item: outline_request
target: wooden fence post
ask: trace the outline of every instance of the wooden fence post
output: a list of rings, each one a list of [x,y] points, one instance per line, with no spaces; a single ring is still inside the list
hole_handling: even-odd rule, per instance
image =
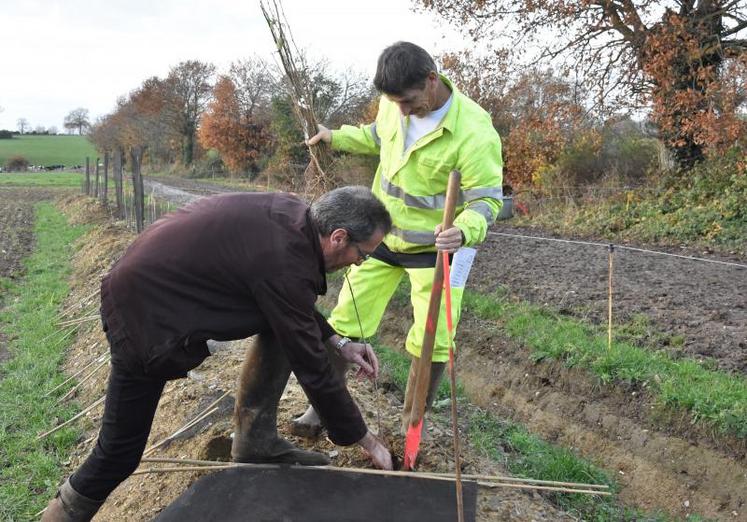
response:
[[[117,214],[120,218],[124,216],[123,178],[122,173],[123,150],[121,147],[117,147],[114,157],[113,175],[115,186],[115,194],[117,210]]]
[[[103,182],[101,198],[101,203],[104,207],[108,207],[108,183],[109,161],[109,153],[110,152],[106,151],[104,157],[104,161]]]
[[[94,197],[98,199],[99,193],[99,184],[100,170],[99,168],[100,158],[96,157],[95,176],[94,193]]]
[[[141,164],[143,153],[143,146],[131,147],[132,170],[132,174],[134,198],[134,203],[136,230],[138,233],[142,232],[144,225],[144,190],[141,172]]]
[[[85,167],[85,194],[90,196],[90,158],[86,156]]]

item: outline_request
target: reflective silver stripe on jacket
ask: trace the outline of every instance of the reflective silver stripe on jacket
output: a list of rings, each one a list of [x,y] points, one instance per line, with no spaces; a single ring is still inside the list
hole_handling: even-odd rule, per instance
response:
[[[371,130],[372,137],[377,146],[381,145],[380,139],[377,133],[376,128],[376,122],[373,122],[370,127],[370,132]]]
[[[488,224],[492,224],[496,216],[495,216],[491,207],[486,202],[482,201],[477,201],[470,204],[465,208],[476,212],[483,216]]]
[[[441,194],[429,196],[417,196],[406,193],[402,188],[391,183],[386,177],[382,175],[380,185],[383,192],[392,197],[402,200],[407,206],[416,208],[429,209],[444,209],[446,196]],[[457,200],[457,205],[461,205],[467,202],[477,199],[487,197],[499,200],[502,200],[502,187],[486,187],[460,191]]]
[[[401,229],[397,227],[392,227],[390,233],[399,238],[410,243],[422,245],[435,245],[435,236],[433,232],[427,232],[408,230]]]

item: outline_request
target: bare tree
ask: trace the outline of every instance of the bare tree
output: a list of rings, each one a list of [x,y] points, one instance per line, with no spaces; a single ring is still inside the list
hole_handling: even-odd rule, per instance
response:
[[[28,128],[30,124],[26,118],[19,118],[16,123],[17,123],[17,127],[20,133],[20,134],[24,134],[26,129]]]
[[[212,93],[212,81],[215,71],[215,65],[194,60],[182,62],[171,69],[166,81],[170,88],[173,95],[172,102],[172,108],[177,130],[182,138],[182,160],[185,165],[190,165],[193,161],[196,133],[200,117]]]
[[[236,88],[236,95],[239,105],[239,109],[244,117],[255,119],[269,116],[272,95],[277,91],[279,82],[277,70],[261,57],[253,56],[247,59],[234,62],[230,65],[229,76]]]
[[[77,130],[79,135],[82,135],[84,130],[86,130],[90,127],[89,110],[81,107],[73,110],[64,118],[64,127],[69,130]]]
[[[538,0],[416,0],[422,7],[436,12],[466,32],[474,40],[486,44],[509,40],[496,58],[512,60],[514,70],[529,60],[556,67],[562,75],[576,79],[581,87],[593,91],[598,106],[652,106],[654,118],[664,139],[681,165],[688,166],[702,158],[706,147],[732,145],[746,124],[738,118],[740,105],[744,104],[744,86],[747,76],[747,4],[742,0],[588,0],[576,1]]]

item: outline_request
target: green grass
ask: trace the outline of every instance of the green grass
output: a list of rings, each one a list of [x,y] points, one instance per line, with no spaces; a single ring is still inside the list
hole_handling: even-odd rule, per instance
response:
[[[377,338],[367,339],[373,346],[381,365],[390,376],[393,382],[403,391],[406,387],[409,371],[411,358],[406,354],[397,351],[380,343]],[[435,400],[436,402],[442,400],[450,398],[450,386],[447,372],[445,372],[438,389]],[[457,399],[465,399],[466,397],[463,384],[457,379],[456,388]]]
[[[464,309],[484,319],[500,321],[508,334],[518,342],[532,350],[532,357],[536,360],[551,358],[563,361],[567,366],[585,368],[605,383],[622,382],[645,386],[664,406],[687,411],[695,422],[702,422],[722,433],[740,438],[747,438],[747,380],[743,377],[709,369],[708,364],[689,359],[674,359],[663,352],[636,346],[628,342],[613,340],[612,349],[608,350],[606,332],[577,320],[560,316],[540,307],[509,302],[501,295],[481,295],[467,290],[463,299]]]
[[[515,303],[507,300],[505,290],[500,290],[491,295],[484,295],[466,289],[463,299],[463,310],[485,320],[499,321],[507,333],[520,344],[530,349],[535,360],[550,358],[562,361],[569,366],[582,368],[597,376],[603,383],[623,382],[639,385],[648,389],[661,404],[674,410],[683,410],[689,413],[693,421],[703,423],[723,434],[747,439],[747,379],[709,368],[711,361],[698,362],[692,359],[674,359],[665,353],[639,344],[662,338],[661,334],[654,333],[644,318],[638,317],[631,324],[617,326],[624,340],[613,339],[612,350],[608,350],[606,331],[576,319],[561,316],[547,309],[525,303]],[[400,306],[406,305],[409,294],[409,283],[405,278],[393,296],[393,301]],[[670,339],[670,344],[676,345],[683,340],[675,336]]]
[[[56,164],[61,164],[69,167],[75,165],[84,165],[86,156],[90,157],[93,165],[98,154],[89,140],[84,136],[61,135],[57,136],[33,136],[23,135],[8,139],[0,139],[0,166],[5,166],[9,158],[15,156],[23,156],[33,165],[40,165],[44,166]]]
[[[0,173],[0,187],[7,186],[55,187],[71,187],[80,188],[83,177],[81,173],[67,172],[16,172],[12,173]]]
[[[615,497],[620,487],[608,473],[565,448],[555,446],[530,433],[520,425],[500,420],[481,410],[475,409],[469,415],[468,437],[474,449],[495,461],[504,464],[513,475],[518,477],[567,482],[602,484],[608,484],[612,496],[594,496],[581,494],[551,493],[546,494],[552,502],[566,512],[588,521],[607,521],[664,522],[676,519],[661,513],[646,513],[621,506]],[[691,522],[703,520],[699,515],[693,514],[684,519]]]
[[[67,342],[56,335],[55,320],[59,307],[69,290],[67,279],[70,269],[69,262],[73,241],[83,233],[84,227],[70,227],[63,216],[48,202],[37,206],[35,230],[36,242],[35,253],[25,261],[26,275],[20,282],[2,281],[5,308],[0,314],[0,327],[9,340],[11,359],[0,366],[0,487],[0,520],[31,520],[53,494],[62,473],[62,465],[77,441],[78,433],[74,427],[65,428],[40,441],[35,440],[37,435],[71,416],[77,408],[69,404],[55,405],[56,397],[45,397],[45,393],[64,378],[59,368]]]

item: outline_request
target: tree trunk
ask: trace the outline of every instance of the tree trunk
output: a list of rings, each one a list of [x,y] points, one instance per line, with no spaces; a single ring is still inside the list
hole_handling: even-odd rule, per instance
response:
[[[194,137],[194,133],[191,129],[184,134],[183,141],[183,162],[185,166],[190,166],[193,161]]]

